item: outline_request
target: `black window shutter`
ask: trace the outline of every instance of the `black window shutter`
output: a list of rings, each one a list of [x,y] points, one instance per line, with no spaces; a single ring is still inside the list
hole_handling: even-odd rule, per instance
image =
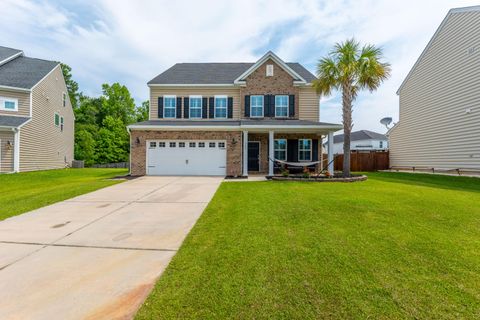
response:
[[[289,117],[294,117],[295,115],[295,96],[293,95],[289,95]]]
[[[214,118],[214,97],[210,97],[209,100],[209,118]]]
[[[163,118],[163,97],[158,97],[158,118]]]
[[[298,162],[298,140],[296,139],[288,139],[287,142],[287,161],[292,162]]]
[[[264,95],[264,117],[271,117],[270,104],[271,95]]]
[[[250,95],[245,95],[245,104],[244,102],[245,110],[245,117],[250,117]]]
[[[318,161],[318,139],[312,139],[312,161]]]
[[[184,97],[184,118],[187,119],[189,118],[189,97]]]
[[[227,113],[227,117],[229,118],[233,118],[233,97],[228,97],[228,102],[227,107],[228,105]]]
[[[208,112],[207,104],[208,100],[205,96],[203,99],[202,97],[202,118],[206,119],[207,118],[208,118],[207,110]]]
[[[181,97],[177,97],[176,114],[176,118],[182,118],[182,99]]]

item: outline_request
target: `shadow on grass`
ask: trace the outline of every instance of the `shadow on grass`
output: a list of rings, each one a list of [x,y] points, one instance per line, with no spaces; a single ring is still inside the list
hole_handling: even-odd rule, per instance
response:
[[[406,184],[420,186],[424,186],[461,191],[480,192],[480,178],[456,176],[437,175],[431,174],[411,173],[393,172],[370,172],[364,174],[376,180]]]

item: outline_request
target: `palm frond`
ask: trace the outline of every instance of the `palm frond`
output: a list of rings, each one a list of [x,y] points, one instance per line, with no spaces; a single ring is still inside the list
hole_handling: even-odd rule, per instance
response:
[[[320,95],[327,96],[331,94],[332,90],[337,89],[339,84],[338,79],[338,69],[336,63],[332,57],[325,57],[327,58],[322,58],[319,62],[317,66],[317,79],[312,82],[313,86]]]

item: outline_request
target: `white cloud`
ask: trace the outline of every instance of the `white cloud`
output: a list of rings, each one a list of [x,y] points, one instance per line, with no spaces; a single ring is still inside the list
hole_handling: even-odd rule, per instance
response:
[[[392,64],[392,76],[377,92],[361,94],[354,106],[355,129],[384,130],[378,122],[384,116],[398,117],[398,99],[395,93],[401,82],[450,8],[473,5],[472,1],[463,0],[393,1],[355,0],[333,1],[300,0],[186,1],[151,1],[101,0],[85,2],[80,0],[63,1],[1,0],[0,11],[4,13],[0,22],[0,45],[21,48],[30,56],[59,60],[72,66],[74,75],[86,94],[100,94],[101,83],[117,81],[127,85],[138,102],[148,98],[147,81],[176,62],[197,61],[231,61],[236,62],[253,61],[259,57],[259,50],[273,49],[285,60],[302,62],[314,70],[314,63],[327,52],[334,43],[353,36],[362,42],[374,43],[383,47],[386,59]],[[338,99],[323,98],[321,114],[323,121],[341,122],[341,110]]]

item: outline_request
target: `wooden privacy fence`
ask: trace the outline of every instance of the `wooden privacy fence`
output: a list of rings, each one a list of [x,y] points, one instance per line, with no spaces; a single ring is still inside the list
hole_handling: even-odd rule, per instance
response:
[[[389,170],[389,151],[352,151],[350,158],[351,171],[366,171]],[[343,154],[339,154],[335,155],[334,166],[335,171],[343,171]],[[327,155],[324,155],[324,168],[327,164]]]

